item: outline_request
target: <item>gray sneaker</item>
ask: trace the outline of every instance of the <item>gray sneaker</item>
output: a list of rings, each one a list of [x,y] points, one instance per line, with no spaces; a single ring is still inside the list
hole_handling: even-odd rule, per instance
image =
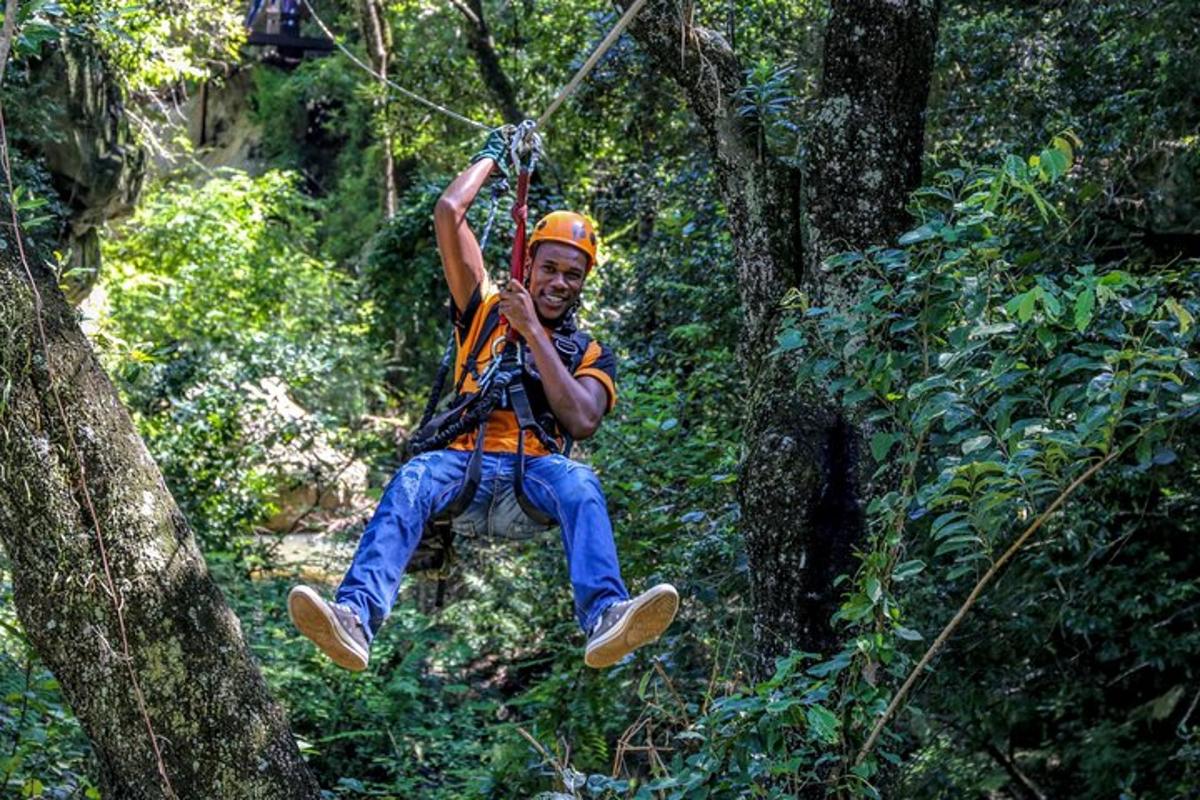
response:
[[[589,667],[601,668],[613,665],[637,648],[657,639],[671,623],[678,609],[679,600],[677,591],[669,584],[659,584],[629,600],[617,602],[605,610],[590,632],[585,653],[585,662]]]
[[[369,644],[362,624],[358,616],[350,609],[339,604],[326,602],[317,592],[306,586],[297,586],[292,589],[288,597],[288,609],[292,620],[297,629],[338,665],[352,671],[366,670],[369,658]]]

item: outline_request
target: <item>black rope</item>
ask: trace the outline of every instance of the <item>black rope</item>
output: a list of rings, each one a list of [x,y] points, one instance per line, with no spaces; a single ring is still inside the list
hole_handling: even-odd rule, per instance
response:
[[[436,412],[437,406],[444,392],[446,381],[453,365],[456,342],[454,328],[452,327],[448,337],[447,343],[417,430],[424,428],[431,420]],[[489,214],[480,241],[481,252],[485,252],[497,211],[500,196],[510,190],[507,181],[501,178],[493,183],[491,194]],[[473,362],[469,363],[464,370],[464,379],[468,370],[478,379]],[[461,389],[462,381],[458,385]]]
[[[512,372],[501,372],[496,375],[488,387],[480,392],[467,406],[459,417],[424,439],[413,440],[409,442],[409,449],[415,455],[433,450],[442,449],[463,434],[474,431],[498,406],[508,386],[518,373]]]
[[[446,381],[453,363],[453,358],[456,344],[454,330],[451,329],[445,350],[438,368],[430,395],[428,399],[420,422],[417,427],[417,431],[423,428],[432,420],[445,388]]]

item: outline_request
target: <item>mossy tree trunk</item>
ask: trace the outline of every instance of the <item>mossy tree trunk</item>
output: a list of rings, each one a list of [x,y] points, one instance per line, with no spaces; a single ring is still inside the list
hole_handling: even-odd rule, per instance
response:
[[[798,385],[788,359],[771,356],[780,317],[780,300],[790,287],[801,287],[822,304],[843,303],[853,289],[817,269],[822,259],[837,251],[888,242],[905,227],[904,200],[920,179],[923,125],[939,10],[936,0],[834,0],[827,26],[820,94],[807,145],[808,161],[803,170],[763,151],[760,120],[738,113],[745,72],[736,53],[719,33],[696,25],[675,0],[652,0],[630,30],[658,67],[677,81],[707,135],[732,236],[743,314],[742,356],[748,378],[742,467],[738,489],[752,581],[754,633],[760,673],[770,673],[775,658],[793,648],[828,652],[837,642],[829,620],[838,605],[835,577],[854,570],[853,550],[862,538],[860,433],[819,386]]]
[[[280,708],[274,703],[242,637],[239,623],[210,577],[190,531],[114,389],[97,362],[60,290],[43,269],[33,266],[44,305],[41,316],[48,341],[48,359],[40,339],[33,293],[10,236],[0,252],[0,539],[12,563],[15,606],[30,643],[53,673],[93,745],[105,800],[169,798],[144,717],[151,721],[174,796],[182,800],[318,798],[319,790],[298,751]],[[99,530],[87,508],[92,503]],[[120,605],[125,632],[115,610]]]

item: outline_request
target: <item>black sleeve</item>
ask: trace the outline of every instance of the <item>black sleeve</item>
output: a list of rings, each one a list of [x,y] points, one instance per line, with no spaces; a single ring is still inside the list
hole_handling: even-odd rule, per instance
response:
[[[470,328],[474,317],[482,302],[481,295],[482,283],[476,286],[469,299],[465,309],[460,311],[452,297],[449,304],[451,322],[458,334],[460,340]]]

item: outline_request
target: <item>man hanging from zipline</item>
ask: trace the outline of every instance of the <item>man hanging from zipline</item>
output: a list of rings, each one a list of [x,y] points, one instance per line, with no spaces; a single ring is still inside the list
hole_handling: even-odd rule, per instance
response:
[[[598,241],[589,219],[570,211],[554,211],[537,223],[524,253],[524,204],[529,175],[522,169],[514,218],[519,218],[513,260],[513,279],[499,288],[488,279],[479,242],[467,223],[467,212],[494,171],[502,171],[510,151],[509,132],[498,130],[440,196],[434,217],[437,242],[451,296],[455,342],[454,375],[457,394],[447,411],[426,420],[409,445],[417,453],[390,481],[332,604],[308,587],[296,586],[289,595],[289,612],[298,629],[336,663],[353,671],[367,668],[370,645],[396,600],[401,579],[432,518],[454,516],[456,527],[502,533],[534,523],[560,526],[578,623],[587,636],[585,664],[598,668],[612,665],[637,648],[658,638],[675,616],[679,598],[673,586],[662,583],[631,599],[621,578],[611,524],[601,487],[592,469],[565,456],[569,441],[590,438],[616,402],[615,360],[610,350],[575,328],[575,312],[586,277],[595,265]]]

